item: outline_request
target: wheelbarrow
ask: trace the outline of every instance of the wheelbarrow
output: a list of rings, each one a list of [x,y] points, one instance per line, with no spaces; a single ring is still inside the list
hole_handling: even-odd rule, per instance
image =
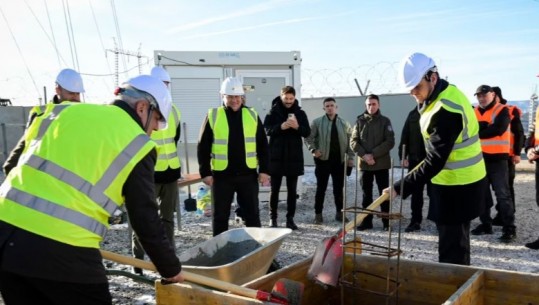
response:
[[[183,252],[179,257],[182,264],[182,270],[239,285],[249,282],[266,274],[273,260],[285,237],[293,231],[287,228],[260,228],[246,227],[226,231],[198,245]]]

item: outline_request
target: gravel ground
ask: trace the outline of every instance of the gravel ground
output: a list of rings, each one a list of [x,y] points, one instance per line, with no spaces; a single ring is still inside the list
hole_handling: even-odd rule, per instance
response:
[[[495,227],[494,235],[472,236],[472,265],[491,268],[537,273],[539,272],[539,252],[525,248],[524,243],[535,240],[539,235],[536,230],[538,209],[535,203],[535,196],[533,168],[527,164],[522,164],[516,178],[515,185],[517,196],[516,222],[517,226],[517,238],[513,243],[507,244],[500,243],[497,239],[501,234],[501,227]],[[306,167],[306,173],[303,177],[303,186],[298,203],[295,220],[300,229],[295,231],[286,238],[276,256],[276,260],[283,266],[289,265],[312,255],[317,245],[322,239],[335,233],[343,225],[334,220],[335,214],[331,189],[331,182],[326,193],[323,225],[314,225],[314,197],[316,185],[312,167]],[[401,257],[407,259],[433,262],[437,261],[437,232],[434,224],[425,219],[422,224],[422,230],[418,232],[401,234]],[[114,304],[155,304],[155,296],[153,287],[147,284],[138,283],[124,276],[110,276],[110,287]],[[194,214],[183,211],[182,216],[182,229],[176,232],[175,240],[178,254],[212,237],[211,230],[211,219],[207,217],[197,218]],[[103,249],[123,254],[130,255],[129,237],[126,224],[112,225],[103,243]],[[373,229],[359,234],[364,241],[387,246],[389,233],[382,231],[382,221],[375,219]],[[351,206],[361,198],[361,191],[355,192],[355,172],[347,180],[347,205]],[[266,227],[269,222],[268,202],[260,202],[262,225]],[[408,224],[410,218],[409,199],[403,202],[403,212],[402,229]],[[399,225],[398,221],[392,221],[392,246],[397,245],[397,241]],[[284,226],[286,207],[286,202],[279,202],[280,225]],[[106,261],[107,268],[131,271],[129,267]],[[398,212],[401,206],[398,197],[392,208],[393,212]],[[230,228],[241,227],[231,216]],[[158,278],[157,273],[145,272],[146,277]],[[395,169],[394,179],[400,178],[400,169]],[[479,219],[472,221],[472,228],[479,224]],[[428,206],[428,199],[423,210],[425,216]]]

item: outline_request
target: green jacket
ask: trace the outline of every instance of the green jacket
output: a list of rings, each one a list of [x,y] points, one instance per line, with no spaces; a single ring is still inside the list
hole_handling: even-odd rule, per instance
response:
[[[305,139],[305,143],[311,154],[315,150],[320,150],[322,154],[319,159],[326,161],[329,157],[332,121],[330,121],[326,114],[312,121],[310,128],[312,129],[310,135]],[[353,160],[354,154],[350,146],[351,128],[348,122],[337,115],[336,118],[336,124],[341,152],[346,152],[347,156],[347,160]],[[344,153],[341,157],[341,162],[344,162]]]
[[[359,115],[353,130],[350,144],[353,151],[361,158],[366,154],[372,154],[375,160],[375,165],[369,165],[360,158],[360,168],[362,170],[372,171],[384,169],[389,169],[391,166],[390,151],[394,146],[395,142],[394,137],[394,132],[389,118],[381,115],[380,110],[372,116],[365,111],[363,114]]]

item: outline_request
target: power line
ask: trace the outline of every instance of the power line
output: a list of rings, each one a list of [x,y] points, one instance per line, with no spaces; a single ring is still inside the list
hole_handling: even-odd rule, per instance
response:
[[[56,42],[52,40],[51,39],[48,34],[46,30],[31,7],[27,2],[28,1],[24,0],[27,7],[40,27],[43,31],[48,40],[52,45],[55,51],[58,58],[59,67],[61,67],[60,59],[61,60],[65,63],[65,61],[57,48]],[[52,23],[51,25],[51,32],[52,30]],[[50,19],[49,17],[49,21],[50,23]],[[48,13],[48,8],[47,11]]]
[[[114,21],[116,30],[116,34],[118,39],[119,47],[119,49],[123,50],[123,43],[122,39],[116,10],[114,0],[111,0],[111,3]],[[127,67],[126,60],[125,56],[122,56],[122,60],[125,70]]]
[[[62,0],[63,10],[64,14],[64,18],[67,32],[71,55],[73,67],[76,68],[74,55],[73,46],[71,39],[71,36],[69,31],[69,27],[68,23],[66,10],[65,3],[66,0]]]
[[[101,45],[104,52],[105,60],[107,64],[108,72],[109,70],[110,75],[114,75],[112,72],[111,68],[106,56],[106,52],[107,52],[105,47],[104,44],[100,30],[99,25],[98,25],[94,10],[91,0],[88,1],[90,6],[93,18],[98,34]]]
[[[38,89],[37,85],[33,76],[27,64],[24,56],[16,39],[11,28],[2,8],[0,6],[0,13],[2,14],[3,18],[5,21],[9,31],[20,55],[27,71],[33,83],[35,89],[40,100],[42,99],[40,91]]]
[[[73,43],[74,55],[75,53],[76,70],[79,71],[80,69],[79,63],[77,50],[75,37],[70,13],[69,2],[70,1],[66,0],[66,4],[69,22],[69,25]]]
[[[46,8],[47,16],[50,28],[53,41],[53,45],[57,55],[58,65],[59,65],[59,69],[61,68],[60,55],[59,51],[58,50],[53,29],[49,11],[47,3],[47,0],[44,0],[45,8]]]

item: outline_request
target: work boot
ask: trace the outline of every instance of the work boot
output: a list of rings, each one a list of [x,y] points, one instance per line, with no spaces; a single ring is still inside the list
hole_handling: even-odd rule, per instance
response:
[[[293,218],[288,218],[290,219],[287,219],[286,223],[286,227],[291,229],[293,230],[297,230],[298,228],[298,227],[294,222]]]
[[[405,229],[405,232],[409,233],[412,232],[421,230],[421,227],[419,223],[415,222],[411,222]]]
[[[279,227],[278,226],[277,220],[275,219],[271,219],[270,222],[270,227],[275,228]]]
[[[388,231],[389,229],[389,220],[384,218],[382,219],[383,225],[383,231]]]
[[[493,218],[492,223],[493,226],[503,226],[503,222],[499,214],[495,214],[497,215]]]
[[[469,232],[473,235],[478,235],[493,234],[492,225],[490,224],[479,224],[477,227]]]
[[[516,229],[511,227],[506,227],[508,228],[503,228],[502,236],[498,237],[501,242],[508,243],[512,242],[516,237]]]
[[[321,213],[319,214],[315,214],[315,216],[314,223],[318,225],[321,225],[323,222],[323,217]]]
[[[337,214],[336,212],[335,220],[338,222],[343,222],[343,214],[339,212]],[[346,217],[344,217],[344,222],[349,222],[348,218]]]
[[[530,249],[537,250],[539,250],[539,239],[536,240],[536,241],[524,244],[526,245],[524,246]]]
[[[357,230],[359,231],[363,231],[368,230],[373,228],[372,220],[371,222],[367,221],[363,221],[358,227],[357,225]]]

